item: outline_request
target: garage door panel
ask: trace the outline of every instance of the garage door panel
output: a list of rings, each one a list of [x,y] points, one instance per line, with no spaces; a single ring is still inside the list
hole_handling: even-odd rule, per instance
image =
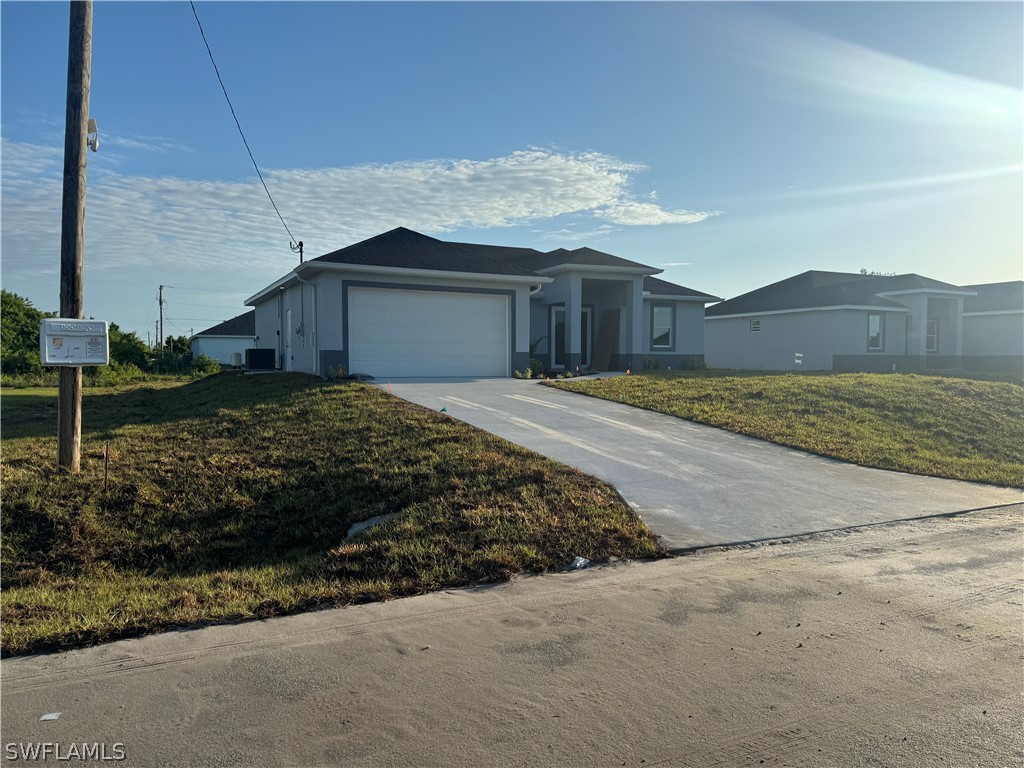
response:
[[[349,367],[354,372],[367,373],[379,377],[425,376],[509,376],[509,301],[507,296],[463,293],[369,288],[350,288],[348,304]]]

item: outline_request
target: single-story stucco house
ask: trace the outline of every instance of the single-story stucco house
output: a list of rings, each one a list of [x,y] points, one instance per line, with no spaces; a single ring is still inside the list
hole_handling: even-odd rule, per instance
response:
[[[255,311],[252,310],[197,333],[189,339],[193,359],[204,354],[226,365],[232,364],[232,353],[240,353],[243,363],[245,359],[245,350],[253,348],[255,340]]]
[[[776,370],[903,371],[961,368],[965,348],[965,300],[975,296],[977,291],[914,274],[884,276],[818,271],[809,271],[711,306],[706,309],[705,330],[708,363],[711,367]]]
[[[553,371],[640,369],[645,361],[672,368],[704,363],[704,305],[717,297],[654,278],[662,270],[588,248],[542,252],[529,248],[447,242],[401,227],[305,262],[244,302],[255,309],[256,348],[273,350],[280,369],[326,375],[336,369],[383,378],[412,377],[509,376],[530,366],[531,354]]]
[[[1010,281],[997,283],[966,285],[965,289],[975,292],[976,296],[969,296],[964,299],[963,341],[964,368],[975,370],[1000,370],[1024,375],[1024,281]]]

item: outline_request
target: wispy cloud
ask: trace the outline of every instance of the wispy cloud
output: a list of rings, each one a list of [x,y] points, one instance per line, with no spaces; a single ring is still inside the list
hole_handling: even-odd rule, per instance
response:
[[[101,127],[101,143],[108,146],[120,147],[124,149],[160,153],[174,152],[195,153],[193,149],[182,143],[175,140],[162,137],[144,136],[135,136],[127,134],[109,133],[103,132]]]
[[[612,223],[632,226],[641,225],[686,224],[700,223],[710,217],[720,215],[718,211],[669,210],[652,203],[620,199],[605,205],[594,212],[596,216]]]
[[[995,179],[1001,177],[1019,175],[1024,171],[1024,164],[1011,164],[1004,166],[896,179],[805,190],[795,190],[792,185],[786,188],[785,199],[794,199],[835,197],[853,195],[875,195],[889,193],[911,193],[918,190],[927,191],[942,187],[959,186],[967,183]]]
[[[690,266],[693,264],[690,262],[664,262],[666,263],[661,263],[657,266],[664,267],[671,267]]]
[[[966,125],[1019,131],[1021,119],[1021,92],[1009,87],[949,72],[811,30],[768,13],[751,10],[742,22],[734,13],[728,16],[728,32],[741,41],[733,49],[754,60],[758,66],[769,68],[810,85],[814,91],[805,95],[817,104],[847,111],[876,114],[930,124]]]
[[[572,224],[564,228],[547,230],[543,229],[535,229],[531,232],[540,235],[540,240],[563,243],[581,242],[585,241],[590,242],[598,241],[607,237],[612,233],[620,230],[623,228],[605,224],[585,229],[575,229]]]
[[[599,223],[587,231],[565,230],[561,240],[580,239],[606,234],[619,226],[697,223],[712,213],[668,209],[634,199],[629,187],[643,166],[597,152],[571,153],[532,149],[484,160],[434,160],[333,168],[266,171],[266,180],[293,233],[305,243],[307,255],[315,256],[400,225],[437,235],[462,228],[499,228],[548,221],[564,215],[584,216]],[[100,155],[90,157],[90,169],[86,224],[86,251],[93,269],[156,266],[192,267],[238,266],[275,273],[291,260],[285,235],[258,181],[189,180],[170,177],[131,176],[101,166]],[[5,270],[40,270],[39,253],[59,253],[62,150],[6,141],[0,144],[3,162],[2,237]]]

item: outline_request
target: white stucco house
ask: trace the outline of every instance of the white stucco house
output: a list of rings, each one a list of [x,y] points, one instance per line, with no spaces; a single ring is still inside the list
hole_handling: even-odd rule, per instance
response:
[[[963,286],[977,295],[964,298],[964,320],[963,367],[974,370],[997,370],[1024,375],[1024,280],[970,285]]]
[[[702,364],[704,352],[704,305],[717,297],[655,278],[660,269],[587,248],[541,252],[533,249],[442,241],[401,227],[305,262],[244,302],[255,309],[256,348],[273,350],[280,369],[326,375],[333,369],[379,377],[507,377],[530,366],[531,352],[553,371],[640,369],[646,357],[663,367]]]
[[[912,371],[962,368],[965,351],[965,301],[976,296],[977,291],[914,274],[883,276],[817,271],[809,271],[708,307],[705,318],[706,360],[712,368],[783,370]]]
[[[232,353],[239,352],[244,363],[246,350],[253,348],[255,340],[255,311],[249,311],[198,333],[190,338],[190,346],[193,359],[204,354],[226,365],[232,364]]]

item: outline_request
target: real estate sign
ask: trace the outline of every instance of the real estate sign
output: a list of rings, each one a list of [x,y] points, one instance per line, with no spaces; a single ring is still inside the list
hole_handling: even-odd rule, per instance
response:
[[[65,366],[72,366],[76,367],[108,364],[109,356],[108,321],[85,320],[65,318],[48,318],[41,321],[40,334],[40,346],[41,362],[44,367]]]

